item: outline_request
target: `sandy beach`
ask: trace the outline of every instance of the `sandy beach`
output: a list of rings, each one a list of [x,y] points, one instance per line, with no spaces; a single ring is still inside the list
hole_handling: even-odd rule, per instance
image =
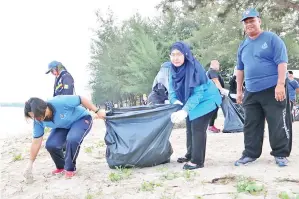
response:
[[[170,163],[149,168],[144,168],[112,170],[108,167],[105,157],[105,146],[104,142],[105,126],[103,122],[99,120],[94,123],[92,130],[83,143],[77,162],[77,175],[71,179],[67,179],[63,176],[53,176],[49,173],[54,169],[54,164],[44,147],[44,143],[33,168],[34,180],[33,184],[27,184],[23,178],[22,173],[27,163],[29,156],[29,148],[31,141],[31,132],[13,137],[1,139],[1,198],[6,199],[91,199],[99,198],[104,199],[130,199],[134,198],[149,199],[200,199],[253,198],[260,199],[265,198],[269,199],[282,198],[299,198],[299,143],[298,139],[299,131],[299,121],[293,125],[293,148],[288,167],[280,168],[275,164],[274,159],[270,154],[269,138],[266,130],[262,156],[254,163],[247,166],[235,167],[234,161],[240,158],[243,147],[243,133],[233,134],[214,134],[208,133],[206,161],[204,168],[189,172],[182,169],[183,165],[176,162],[177,158],[185,154],[185,129],[174,129],[170,138],[174,151]],[[221,126],[223,119],[219,118],[216,126]],[[215,178],[224,178],[219,180]]]

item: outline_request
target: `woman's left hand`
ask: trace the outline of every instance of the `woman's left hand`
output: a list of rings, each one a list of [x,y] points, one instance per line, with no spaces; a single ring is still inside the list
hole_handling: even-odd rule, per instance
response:
[[[179,123],[185,119],[188,115],[188,113],[184,110],[179,110],[179,111],[172,113],[171,118],[172,123]]]

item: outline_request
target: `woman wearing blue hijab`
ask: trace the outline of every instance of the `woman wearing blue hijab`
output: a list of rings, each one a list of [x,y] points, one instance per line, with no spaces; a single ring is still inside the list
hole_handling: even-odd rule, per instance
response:
[[[204,167],[206,144],[206,132],[210,120],[214,113],[221,104],[221,96],[216,86],[206,77],[206,72],[199,62],[194,58],[188,45],[183,42],[175,42],[171,48],[170,59],[171,63],[169,81],[169,99],[171,104],[179,104],[183,106],[182,109],[176,112],[171,115],[171,121],[174,123],[179,123],[186,119],[187,135],[187,152],[185,157],[177,159],[179,163],[187,162],[182,169],[190,170]]]

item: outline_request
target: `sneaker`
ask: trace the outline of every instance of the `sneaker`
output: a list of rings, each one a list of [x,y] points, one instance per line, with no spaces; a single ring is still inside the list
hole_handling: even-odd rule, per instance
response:
[[[248,157],[246,156],[242,156],[240,159],[235,162],[235,166],[246,165],[250,163],[255,161],[257,159],[255,158]]]
[[[219,129],[214,126],[209,126],[208,130],[213,133],[219,133],[220,131],[220,129]]]
[[[71,178],[75,175],[75,171],[66,171],[65,174],[66,179],[67,178]]]
[[[63,169],[57,169],[53,171],[52,170],[52,175],[56,175],[64,173],[65,170]]]
[[[288,165],[288,160],[284,157],[275,157],[275,161],[276,163],[279,167],[283,167]]]

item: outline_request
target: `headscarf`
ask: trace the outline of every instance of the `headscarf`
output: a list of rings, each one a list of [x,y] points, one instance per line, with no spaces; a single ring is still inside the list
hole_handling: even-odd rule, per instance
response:
[[[206,73],[203,67],[202,66],[193,56],[189,46],[185,43],[180,41],[179,42],[175,42],[171,47],[171,52],[176,49],[180,51],[184,56],[184,63],[179,67],[177,67],[172,64],[171,63],[172,85],[173,87],[177,97],[183,104],[185,104],[190,96],[191,96],[194,88],[200,85],[205,84],[208,82],[208,77],[207,79]]]

